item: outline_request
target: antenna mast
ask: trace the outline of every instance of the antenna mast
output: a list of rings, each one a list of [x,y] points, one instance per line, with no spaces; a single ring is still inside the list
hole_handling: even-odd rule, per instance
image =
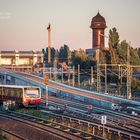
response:
[[[50,22],[47,28],[48,32],[48,63],[52,62],[51,61],[51,27]]]

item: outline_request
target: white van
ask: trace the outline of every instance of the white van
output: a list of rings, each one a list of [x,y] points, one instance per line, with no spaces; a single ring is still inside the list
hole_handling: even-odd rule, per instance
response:
[[[121,106],[118,104],[112,103],[111,108],[113,110],[121,110]]]

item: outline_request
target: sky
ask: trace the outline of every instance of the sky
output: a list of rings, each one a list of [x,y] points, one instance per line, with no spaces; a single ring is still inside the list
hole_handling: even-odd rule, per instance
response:
[[[90,28],[91,20],[97,13],[99,11],[101,15],[105,18],[107,26],[105,33],[108,36],[110,28],[116,27],[118,32],[119,32],[120,40],[126,40],[127,42],[131,42],[131,46],[135,48],[140,46],[140,0],[0,0],[0,51],[5,50],[32,50],[41,51],[42,49],[47,47],[48,37],[47,31],[46,29],[49,23],[51,23],[52,34],[51,35],[52,41],[51,46],[58,49],[65,44],[72,50],[82,48],[80,49],[85,49],[92,48],[92,31]],[[109,41],[106,38],[106,47]]]

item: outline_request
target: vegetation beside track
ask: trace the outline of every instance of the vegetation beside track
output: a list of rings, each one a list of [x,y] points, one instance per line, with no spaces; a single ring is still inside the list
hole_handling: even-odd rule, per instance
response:
[[[2,129],[0,127],[0,140],[4,140],[4,137],[2,135]]]
[[[45,116],[47,115],[43,113],[38,109],[23,109],[16,111],[22,113],[26,114],[40,118],[44,118],[48,120],[52,120],[52,116],[50,115]]]

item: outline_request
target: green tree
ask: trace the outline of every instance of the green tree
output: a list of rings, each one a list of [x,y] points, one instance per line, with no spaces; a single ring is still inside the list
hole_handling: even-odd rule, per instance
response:
[[[138,54],[138,55],[140,59],[140,48],[136,48],[136,50]]]
[[[69,48],[68,46],[64,44],[64,46],[61,46],[60,50],[59,48],[59,52],[58,56],[59,60],[65,60],[65,62],[68,62],[68,58]]]
[[[51,48],[51,60],[54,61],[55,56],[56,52],[57,51],[53,48]]]
[[[68,55],[68,65],[71,65],[72,63],[72,51],[69,50]]]
[[[133,77],[132,80],[132,84],[133,82],[132,86],[132,90],[136,91],[140,91],[140,80],[137,79]]]
[[[119,42],[119,35],[116,28],[114,27],[115,28],[111,28],[113,29],[109,31],[109,44],[110,56],[111,60],[106,60],[109,62],[110,61],[112,63],[118,63],[116,59],[117,55],[116,57],[116,50],[118,46]]]
[[[2,129],[0,127],[0,140],[4,140],[4,139],[2,135]]]
[[[44,55],[44,61],[46,61],[47,63],[48,57],[48,48],[47,46],[46,51],[43,47],[42,51]],[[55,48],[51,48],[51,61],[54,61],[56,51]]]
[[[117,48],[118,45],[120,40],[119,39],[119,35],[116,28],[114,27],[115,28],[111,28],[113,29],[109,31],[109,46],[111,46],[113,48]]]
[[[120,44],[117,49],[118,62],[121,63],[127,63],[127,49],[129,46],[129,44],[125,41],[127,40],[123,40]],[[131,46],[130,48],[130,63],[134,65],[135,64],[140,64],[140,58],[139,58],[137,50],[132,48]]]
[[[95,62],[92,57],[89,57],[84,50],[80,49],[78,50],[80,51],[76,51],[76,50],[72,52],[72,63],[75,67],[76,69],[79,63],[81,69],[90,69],[92,65],[93,67],[95,64]]]

